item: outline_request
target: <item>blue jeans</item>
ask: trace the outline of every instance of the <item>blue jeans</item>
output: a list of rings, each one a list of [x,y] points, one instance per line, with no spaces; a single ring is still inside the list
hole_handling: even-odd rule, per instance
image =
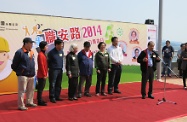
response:
[[[49,99],[55,99],[56,97],[56,99],[60,98],[61,89],[62,77],[63,70],[59,69],[49,69]]]
[[[163,63],[163,68],[162,75],[167,75],[165,74],[170,75],[171,73],[171,72],[167,67],[167,65],[166,67]],[[171,59],[169,58],[165,58],[163,59],[166,64],[168,64],[168,65],[171,69]],[[165,73],[166,69],[167,68],[167,73]]]

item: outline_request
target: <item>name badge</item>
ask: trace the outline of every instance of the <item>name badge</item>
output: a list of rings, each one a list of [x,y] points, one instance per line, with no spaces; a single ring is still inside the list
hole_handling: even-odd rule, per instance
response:
[[[108,54],[105,54],[106,57],[108,57]]]
[[[62,57],[62,54],[59,54],[60,57]]]
[[[77,58],[73,57],[71,58],[74,60]]]
[[[89,57],[92,58],[92,56]]]
[[[153,58],[156,58],[156,55],[153,55]]]

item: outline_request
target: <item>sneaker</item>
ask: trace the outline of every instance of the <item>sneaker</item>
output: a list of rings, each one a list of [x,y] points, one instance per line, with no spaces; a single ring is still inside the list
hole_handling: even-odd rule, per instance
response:
[[[26,104],[27,107],[36,107],[38,105],[33,103],[31,104]]]
[[[78,100],[78,98],[76,97],[74,97],[73,100]]]
[[[96,93],[96,96],[99,96],[99,93]]]
[[[187,87],[184,87],[185,90],[187,90]]]
[[[172,77],[170,73],[168,76],[168,77]]]
[[[18,110],[25,111],[29,109],[26,107],[19,107]]]

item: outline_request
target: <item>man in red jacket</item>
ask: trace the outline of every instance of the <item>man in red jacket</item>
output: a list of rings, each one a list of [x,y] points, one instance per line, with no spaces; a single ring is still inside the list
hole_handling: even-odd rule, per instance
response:
[[[46,102],[45,103],[42,99],[42,93],[46,83],[46,79],[48,75],[47,76],[48,72],[47,59],[47,58],[45,54],[45,50],[46,51],[48,47],[47,46],[47,42],[43,41],[41,43],[40,41],[39,48],[40,46],[40,51],[38,55],[38,70],[37,74],[38,82],[37,93],[38,105],[42,106],[46,106],[47,105]]]

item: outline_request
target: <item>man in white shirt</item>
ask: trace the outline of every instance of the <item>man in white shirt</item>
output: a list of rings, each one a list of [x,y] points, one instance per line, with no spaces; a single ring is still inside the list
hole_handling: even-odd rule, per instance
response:
[[[118,88],[118,85],[120,81],[122,69],[122,65],[123,57],[122,48],[118,46],[118,38],[116,37],[112,37],[111,42],[112,40],[112,46],[109,47],[107,51],[108,51],[110,57],[111,63],[111,72],[109,72],[108,90],[108,94],[112,95],[113,88],[114,86],[114,93],[118,93],[121,94],[121,93]]]

